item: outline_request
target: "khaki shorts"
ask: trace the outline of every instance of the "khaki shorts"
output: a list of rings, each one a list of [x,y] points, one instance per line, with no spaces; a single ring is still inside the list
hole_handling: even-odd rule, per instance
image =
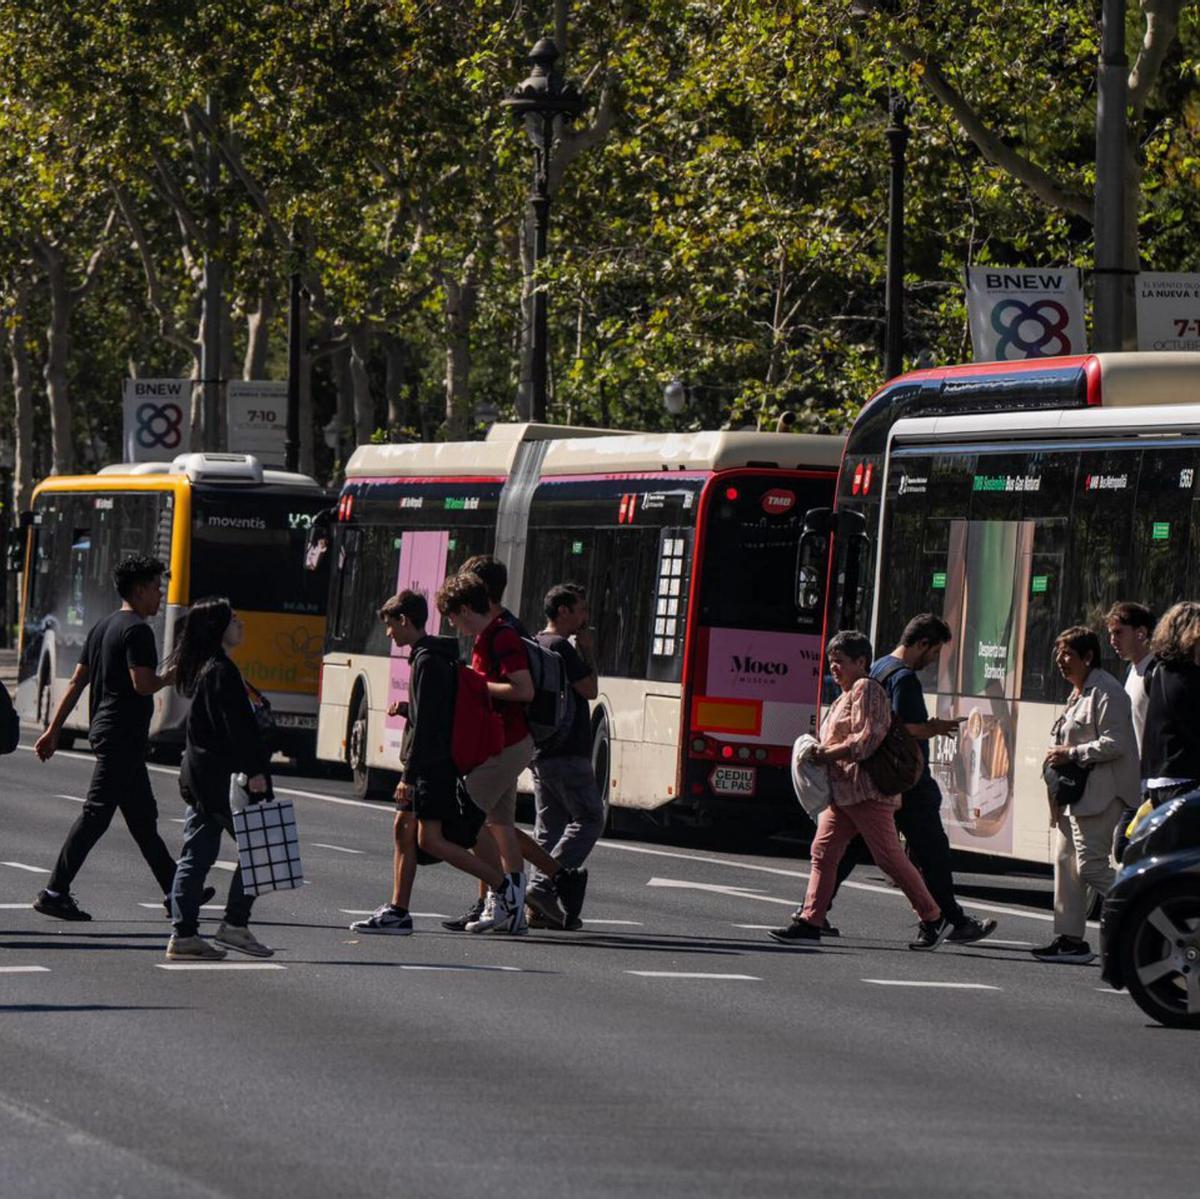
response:
[[[532,738],[528,736],[521,741],[506,747],[466,776],[463,781],[472,802],[486,814],[488,824],[511,825],[515,824],[517,785],[519,777],[531,761],[534,748]]]

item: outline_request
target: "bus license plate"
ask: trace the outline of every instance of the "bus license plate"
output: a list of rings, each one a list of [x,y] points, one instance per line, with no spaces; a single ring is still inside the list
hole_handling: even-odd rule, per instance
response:
[[[318,724],[318,717],[310,715],[275,712],[273,716],[274,722],[278,728],[297,729],[316,729]]]
[[[755,794],[756,784],[756,767],[741,767],[720,765],[714,768],[709,779],[709,786],[714,794],[751,797]]]

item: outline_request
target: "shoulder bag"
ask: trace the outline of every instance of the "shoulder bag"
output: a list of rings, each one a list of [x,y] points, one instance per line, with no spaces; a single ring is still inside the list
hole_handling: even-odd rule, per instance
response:
[[[880,746],[860,763],[868,776],[881,793],[888,796],[903,794],[915,786],[924,772],[925,760],[919,744],[896,713],[892,712],[890,725]],[[875,685],[886,691],[878,681],[870,680]]]
[[[1069,761],[1056,765],[1044,761],[1042,771],[1050,801],[1060,808],[1065,809],[1078,802],[1083,797],[1092,767]],[[1056,721],[1052,733],[1055,745],[1063,744],[1061,739],[1065,720],[1065,714]]]

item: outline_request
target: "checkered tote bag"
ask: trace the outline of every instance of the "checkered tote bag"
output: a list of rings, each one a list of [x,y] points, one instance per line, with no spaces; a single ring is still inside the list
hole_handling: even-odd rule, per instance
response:
[[[231,804],[233,826],[236,839],[244,889],[247,894],[256,895],[272,891],[296,888],[304,884],[294,809],[291,800],[275,800],[259,803],[247,803],[248,796],[237,783],[236,778],[231,783],[231,798],[235,795],[245,806],[238,807]]]

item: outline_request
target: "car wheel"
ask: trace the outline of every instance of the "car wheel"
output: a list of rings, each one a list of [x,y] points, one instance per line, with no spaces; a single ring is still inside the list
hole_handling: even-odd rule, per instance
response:
[[[1133,905],[1123,923],[1120,953],[1124,979],[1133,999],[1148,1016],[1164,1026],[1200,1029],[1200,891],[1195,884],[1178,883],[1157,889]]]
[[[347,738],[347,762],[352,774],[353,794],[359,798],[378,798],[386,792],[387,785],[386,773],[366,765],[369,739],[369,709],[365,692],[360,692]]]
[[[612,810],[610,802],[611,786],[611,742],[607,717],[602,714],[596,723],[593,734],[592,759],[593,772],[603,805],[605,828],[606,832],[612,832]]]

